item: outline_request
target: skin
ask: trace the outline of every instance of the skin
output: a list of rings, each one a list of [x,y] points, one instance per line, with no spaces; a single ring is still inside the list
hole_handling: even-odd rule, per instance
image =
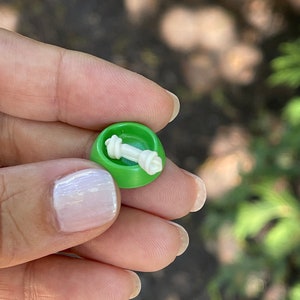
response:
[[[66,234],[57,229],[51,205],[53,185],[56,179],[79,170],[101,167],[88,160],[91,145],[99,132],[109,124],[121,121],[134,121],[142,123],[157,131],[166,126],[174,113],[174,102],[171,95],[158,85],[139,75],[92,56],[40,43],[11,32],[0,29],[0,213],[0,299],[129,299],[139,292],[139,280],[132,271],[154,271],[165,267],[175,259],[183,245],[181,232],[170,220],[184,216],[191,211],[199,194],[199,188],[194,177],[184,172],[169,160],[160,178],[143,188],[118,191],[119,211],[115,219],[103,226],[84,231]],[[55,254],[61,250],[80,255],[83,259]]]

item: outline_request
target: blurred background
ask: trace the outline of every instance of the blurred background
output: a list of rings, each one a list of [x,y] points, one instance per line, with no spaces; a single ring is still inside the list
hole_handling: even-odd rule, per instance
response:
[[[108,1],[92,0],[85,1],[75,0],[62,1],[58,0],[0,0],[0,26],[20,33],[40,41],[96,55],[124,67],[142,74],[178,95],[181,101],[181,112],[177,119],[159,134],[169,157],[182,167],[201,176],[207,185],[208,201],[203,210],[178,221],[186,227],[190,234],[190,246],[186,253],[180,257],[169,267],[156,273],[140,274],[143,286],[139,300],[250,299],[277,300],[285,299],[300,300],[300,205],[299,201],[300,185],[300,98],[299,94],[300,80],[300,0],[112,0]]]

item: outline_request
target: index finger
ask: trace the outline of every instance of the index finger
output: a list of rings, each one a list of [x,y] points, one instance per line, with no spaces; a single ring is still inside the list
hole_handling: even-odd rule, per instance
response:
[[[90,55],[61,48],[41,43],[0,28],[0,111],[18,117],[41,121],[59,121],[80,127],[91,129],[99,129],[111,123],[121,121],[136,121],[144,124],[156,131],[162,128],[177,115],[179,108],[179,103],[175,96],[153,82],[137,74]]]

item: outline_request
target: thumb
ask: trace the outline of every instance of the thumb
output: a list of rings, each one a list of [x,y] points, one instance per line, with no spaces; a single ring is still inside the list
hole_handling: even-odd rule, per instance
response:
[[[7,267],[25,262],[81,244],[99,235],[111,226],[118,213],[120,204],[118,191],[110,174],[93,163],[78,159],[65,159],[0,169],[0,263],[0,267]]]

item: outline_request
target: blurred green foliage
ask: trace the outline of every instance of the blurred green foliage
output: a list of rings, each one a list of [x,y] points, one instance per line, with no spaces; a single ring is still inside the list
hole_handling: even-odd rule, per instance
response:
[[[283,287],[284,293],[276,299],[283,299],[296,300],[300,299],[300,203],[299,199],[300,191],[300,97],[296,95],[300,87],[300,39],[296,41],[282,44],[280,48],[281,55],[272,61],[272,67],[273,73],[269,80],[271,87],[278,86],[284,86],[290,89],[294,95],[286,104],[274,127],[274,122],[257,121],[266,124],[261,130],[261,134],[253,137],[253,141],[250,149],[255,161],[255,167],[247,174],[243,174],[241,184],[216,202],[210,205],[203,232],[206,238],[212,240],[217,240],[218,234],[223,226],[230,224],[237,250],[233,260],[225,263],[221,266],[218,275],[213,279],[209,288],[211,299],[266,299],[271,287],[278,286]]]
[[[280,46],[281,56],[273,60],[272,65],[274,72],[270,78],[271,84],[276,85],[286,85],[292,88],[298,88],[300,85],[300,51],[299,53],[300,47],[300,39],[293,42],[284,43]]]

